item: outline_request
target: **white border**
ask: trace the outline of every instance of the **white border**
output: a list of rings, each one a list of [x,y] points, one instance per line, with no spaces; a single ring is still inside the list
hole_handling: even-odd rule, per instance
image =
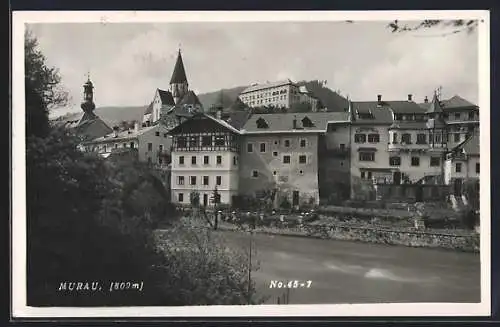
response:
[[[303,305],[213,306],[176,307],[70,308],[51,307],[47,308],[26,307],[26,257],[25,158],[24,69],[24,23],[63,23],[91,22],[114,23],[191,22],[210,21],[214,22],[315,21],[374,21],[440,19],[477,19],[485,21],[478,26],[479,74],[479,94],[481,141],[481,181],[490,181],[490,108],[489,11],[399,11],[349,12],[316,11],[256,12],[115,12],[108,11],[82,12],[61,11],[57,12],[26,12],[13,12],[12,40],[13,50],[13,103],[12,160],[13,198],[12,241],[12,314],[14,318],[31,318],[116,317],[187,317],[314,316],[486,316],[491,315],[490,228],[490,182],[481,182],[481,249],[480,253],[481,265],[481,303],[472,304],[440,303],[371,304]]]

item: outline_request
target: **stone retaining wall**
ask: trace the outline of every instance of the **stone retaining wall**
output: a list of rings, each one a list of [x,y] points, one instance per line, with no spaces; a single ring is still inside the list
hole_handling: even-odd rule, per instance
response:
[[[265,227],[256,227],[255,232],[279,235],[302,236],[329,239],[342,240],[395,245],[401,245],[413,247],[420,247],[439,248],[455,250],[467,252],[479,252],[479,234],[472,232],[448,233],[428,231],[402,230],[396,230],[367,227],[361,227],[341,225],[325,224],[305,224],[301,227],[291,228]],[[237,226],[226,223],[220,224],[220,229],[233,230],[238,230]]]

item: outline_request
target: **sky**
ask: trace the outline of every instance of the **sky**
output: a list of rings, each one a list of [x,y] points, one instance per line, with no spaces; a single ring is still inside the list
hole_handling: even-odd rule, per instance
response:
[[[387,22],[332,22],[239,22],[123,23],[41,23],[27,25],[38,39],[40,49],[46,57],[48,64],[59,68],[63,85],[70,95],[70,104],[57,112],[78,111],[88,71],[94,84],[96,106],[146,106],[152,99],[157,88],[167,89],[179,47],[181,49],[190,89],[198,93],[288,78],[294,81],[307,80],[327,80],[326,86],[355,101],[375,100],[378,93],[386,100],[405,100],[410,93],[416,102],[422,102],[425,96],[431,97],[435,89],[441,86],[444,99],[456,94],[474,103],[478,102],[478,32],[449,34],[446,29],[435,28],[424,31],[393,33],[386,27]]]

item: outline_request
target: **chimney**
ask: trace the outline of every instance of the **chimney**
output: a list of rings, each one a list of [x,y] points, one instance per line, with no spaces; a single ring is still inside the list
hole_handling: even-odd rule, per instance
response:
[[[428,98],[429,97],[425,96],[424,103],[428,103]]]
[[[412,94],[408,94],[408,102],[411,102],[412,100]]]
[[[219,120],[223,119],[222,118],[222,109],[218,108],[216,111],[216,118]]]
[[[137,132],[139,131],[139,124],[136,120],[136,122],[134,122],[134,131]]]
[[[297,121],[296,116],[294,116],[293,123],[293,129],[297,129]]]
[[[382,95],[378,94],[380,95],[377,95],[377,98],[378,106],[380,106],[382,101]]]
[[[118,126],[114,126],[113,129],[113,137],[117,137],[118,132],[119,128]]]

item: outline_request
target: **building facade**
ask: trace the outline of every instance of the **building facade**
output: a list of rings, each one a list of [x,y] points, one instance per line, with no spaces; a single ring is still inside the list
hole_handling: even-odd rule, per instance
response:
[[[201,206],[210,206],[214,204],[212,197],[216,189],[220,197],[220,204],[231,204],[234,196],[238,194],[239,189],[240,141],[240,131],[223,120],[199,112],[192,117],[168,132],[173,137],[171,173],[171,191],[173,204],[190,205],[192,194],[198,193]]]
[[[273,82],[269,82],[262,84],[254,84],[245,89],[240,93],[239,98],[242,102],[250,107],[258,107],[273,106],[279,108],[291,108],[294,104],[303,103],[309,103],[313,112],[317,111],[318,105],[318,99],[309,92],[305,86],[299,86],[289,79],[281,81]]]

